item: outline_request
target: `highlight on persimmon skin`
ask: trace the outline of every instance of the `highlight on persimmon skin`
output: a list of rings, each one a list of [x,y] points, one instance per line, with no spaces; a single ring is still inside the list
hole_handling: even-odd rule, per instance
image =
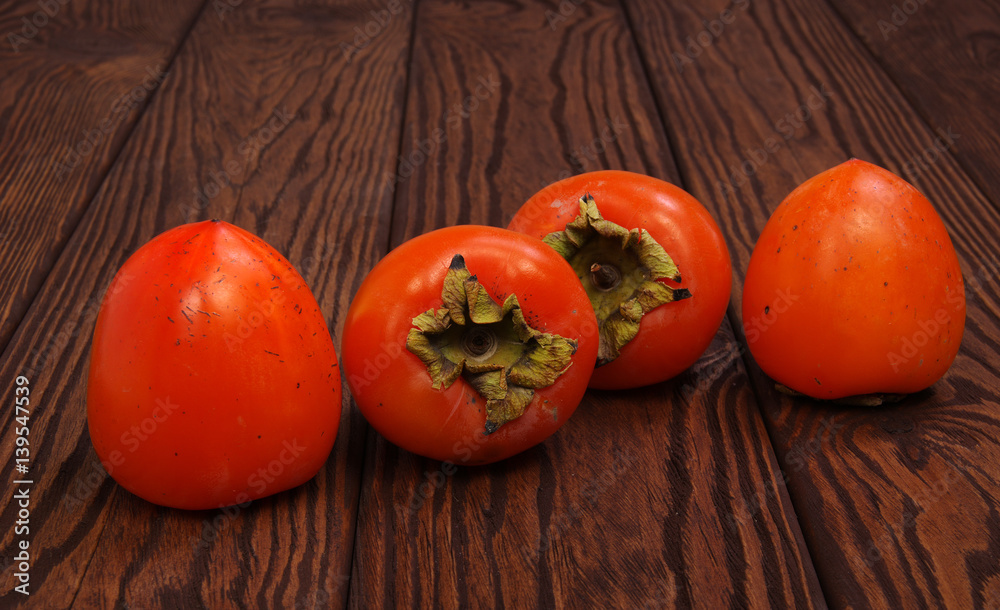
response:
[[[341,379],[335,350],[323,313],[303,278],[280,253],[260,238],[225,221],[204,221],[169,229],[138,249],[121,267],[103,299],[93,336],[87,391],[87,423],[94,449],[112,478],[129,491],[155,504],[184,509],[212,509],[246,502],[298,486],[314,477],[328,458],[337,436],[341,413]]]
[[[493,463],[529,449],[557,431],[575,411],[586,390],[597,355],[597,323],[587,297],[568,264],[543,242],[502,228],[479,226],[452,226],[415,237],[388,253],[367,275],[350,305],[344,325],[341,355],[348,385],[362,415],[385,439],[412,453],[457,464],[472,465]]]
[[[943,376],[957,356],[964,329],[966,306],[961,268],[946,227],[927,198],[900,177],[863,160],[852,159],[801,183],[773,212],[756,243],[746,275],[742,305],[743,325],[750,351],[764,372],[781,386],[816,399],[846,399],[863,404],[876,404],[930,387]]]
[[[693,365],[707,349],[723,320],[731,293],[732,267],[726,243],[717,224],[702,204],[681,188],[653,177],[622,171],[608,170],[580,174],[552,184],[532,196],[513,217],[507,228],[545,240],[570,261],[591,299],[602,330],[602,349],[589,386],[598,389],[622,389],[652,384],[672,378]]]

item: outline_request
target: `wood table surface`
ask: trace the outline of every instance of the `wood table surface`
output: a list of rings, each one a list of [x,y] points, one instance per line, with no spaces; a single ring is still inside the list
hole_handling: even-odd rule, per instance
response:
[[[0,3],[0,383],[0,460],[9,465],[0,506],[0,606],[52,608],[398,607],[629,608],[1000,608],[1000,135],[1000,8],[994,0],[677,0],[346,0],[180,0],[162,3],[131,0],[8,0]],[[394,447],[368,426],[346,391],[339,435],[329,461],[309,483],[235,510],[185,511],[155,506],[125,491],[103,471],[85,426],[86,378],[97,308],[117,269],[141,245],[166,229],[195,220],[222,218],[265,238],[297,267],[317,297],[338,349],[346,310],[363,277],[390,248],[428,230],[455,224],[505,225],[522,202],[552,180],[597,169],[622,169],[658,176],[689,191],[709,208],[727,238],[735,272],[730,308],[710,348],[694,366],[672,381],[629,391],[589,391],[572,419],[545,443],[501,463],[442,474],[442,464]],[[952,369],[932,388],[885,408],[844,407],[778,394],[747,352],[740,311],[742,281],[753,245],[771,211],[800,182],[853,156],[904,176],[933,202],[951,234],[965,276],[968,310],[964,340]],[[20,374],[31,382],[30,596],[18,592],[19,551],[14,388]]]

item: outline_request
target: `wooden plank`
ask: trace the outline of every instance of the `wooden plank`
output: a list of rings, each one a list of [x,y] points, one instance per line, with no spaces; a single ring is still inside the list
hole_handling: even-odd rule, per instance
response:
[[[1000,428],[994,389],[1000,385],[998,270],[1000,254],[995,238],[1000,226],[997,210],[949,152],[912,179],[934,203],[950,230],[966,276],[968,305],[966,335],[957,361],[942,382],[894,407],[872,410],[843,408],[779,396],[748,357],[750,370],[784,474],[829,603],[835,607],[991,607],[1000,599],[1000,532],[996,516],[1000,501]],[[672,140],[691,154],[679,160],[685,180],[695,195],[711,203],[727,235],[741,282],[754,241],[771,211],[798,183],[854,155],[901,173],[901,168],[937,137],[829,6],[798,0],[786,0],[776,5],[746,2],[669,4],[636,1],[626,5],[661,108],[668,119]],[[729,315],[737,329],[741,327],[737,308]]]
[[[935,162],[942,149],[947,149],[992,202],[1000,201],[1000,130],[994,111],[1000,92],[997,57],[997,41],[1000,36],[1000,8],[997,4],[975,0],[961,0],[944,3],[912,0],[880,4],[865,3],[859,0],[832,3],[834,8],[862,40],[881,66],[897,84],[905,97],[941,137],[903,168],[904,177],[915,176]]]
[[[348,48],[382,7],[375,1],[304,6],[279,1],[235,6],[221,14],[206,9],[176,60],[171,77],[137,127],[43,287],[3,360],[0,378],[13,380],[34,350],[50,345],[47,366],[31,376],[33,470],[31,550],[32,603],[44,607],[271,607],[343,606],[347,596],[365,424],[345,400],[340,436],[330,460],[315,479],[298,488],[238,509],[192,512],[158,508],[127,493],[102,474],[85,429],[84,390],[92,317],[78,317],[73,304],[100,297],[124,259],[155,234],[188,220],[222,217],[262,236],[294,263],[311,285],[332,329],[337,328],[353,288],[387,246],[392,195],[373,190],[378,177],[390,168],[398,144],[412,10],[393,15],[356,54]],[[3,410],[3,448],[13,454],[12,410]],[[18,510],[9,493],[0,502],[0,512],[8,518]],[[13,530],[2,532],[3,556],[13,556]],[[5,607],[23,600],[21,595],[5,589],[0,600]]]
[[[668,605],[718,607],[800,607],[825,605],[784,492],[774,483],[777,466],[726,323],[700,365],[674,381],[629,392],[590,392],[570,422],[545,443],[505,462],[480,468],[453,467],[399,450],[373,432],[367,449],[350,602],[353,607],[658,607]],[[560,15],[554,3],[481,2],[469,7],[428,0],[419,7],[404,134],[392,234],[394,244],[425,231],[453,223],[504,224],[524,200],[547,183],[572,173],[603,168],[623,168],[676,179],[675,168],[627,27],[617,5],[589,2]],[[731,519],[738,506],[755,506],[751,519]]]
[[[23,0],[6,6],[0,19],[0,83],[0,258],[0,350],[4,349],[140,115],[169,73],[169,64],[203,4],[202,0],[188,0],[170,5],[122,0],[94,6],[76,2]]]

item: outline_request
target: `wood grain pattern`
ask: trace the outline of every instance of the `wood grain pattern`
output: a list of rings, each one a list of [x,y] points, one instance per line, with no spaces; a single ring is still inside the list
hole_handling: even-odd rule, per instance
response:
[[[411,12],[397,14],[361,52],[347,55],[339,43],[353,43],[355,25],[363,28],[379,5],[374,2],[308,6],[281,1],[237,7],[222,14],[206,9],[176,60],[171,77],[137,127],[43,287],[3,361],[2,379],[13,379],[35,349],[51,344],[45,365],[30,377],[34,406],[31,433],[35,453],[32,521],[33,582],[38,584],[29,603],[44,607],[223,607],[303,607],[343,605],[347,595],[364,432],[363,423],[345,400],[340,436],[331,459],[315,480],[292,491],[236,509],[196,512],[162,509],[133,497],[103,475],[85,430],[84,394],[88,349],[94,317],[80,316],[76,304],[99,297],[125,258],[158,232],[189,220],[220,217],[261,235],[296,264],[313,289],[331,327],[336,329],[352,288],[386,247],[391,198],[372,189],[379,175],[389,167],[399,135]],[[13,455],[12,409],[2,411],[4,455]],[[16,513],[16,503],[5,493],[0,510],[5,522]],[[12,527],[2,532],[3,555],[14,556]],[[26,600],[7,588],[0,602],[6,607]],[[56,344],[54,337],[66,329],[79,330]]]
[[[0,226],[0,295],[0,352],[6,346],[144,108],[166,78],[170,63],[201,7],[203,0],[186,0],[169,6],[124,0],[89,6],[79,3],[8,2],[0,12],[0,83]]]
[[[372,433],[367,451],[350,602],[352,607],[664,607],[822,607],[824,602],[784,492],[775,479],[777,465],[726,324],[702,363],[677,380],[632,392],[590,392],[573,418],[544,444],[495,466],[457,469],[401,451]],[[676,171],[622,14],[616,4],[584,3],[560,20],[545,15],[559,7],[543,2],[484,2],[461,6],[434,1],[420,3],[401,157],[417,166],[410,177],[397,181],[392,243],[450,223],[504,224],[525,199],[547,183],[573,173],[607,167],[641,171],[673,179]],[[486,96],[484,82],[496,83],[496,90]]]
[[[834,2],[834,8],[860,38],[900,89],[902,94],[940,135],[940,140],[925,146],[903,169],[904,177],[921,173],[927,166],[934,163],[942,148],[947,149],[977,186],[993,202],[1000,201],[1000,129],[993,110],[1000,95],[1000,8],[995,3],[963,0],[944,3],[928,2],[902,2],[880,7],[855,0]]]
[[[949,153],[912,180],[936,205],[952,235],[967,278],[968,315],[966,337],[956,363],[943,381],[895,407],[873,410],[851,409],[781,397],[750,361],[751,374],[828,602],[835,607],[979,607],[998,596],[1000,540],[996,517],[1000,493],[1000,434],[995,393],[998,366],[997,341],[1000,337],[996,235],[1000,222],[995,207]],[[694,193],[712,204],[729,239],[741,278],[753,244],[771,209],[799,182],[854,155],[899,172],[910,157],[937,137],[829,6],[788,0],[776,6],[744,3],[728,26],[690,63],[674,61],[687,36],[696,36],[727,7],[722,3],[670,7],[650,1],[627,4],[653,82],[662,113],[686,118],[669,122],[672,140],[692,154],[679,160],[685,181]],[[788,115],[809,102],[813,85],[825,100],[783,138]],[[755,153],[772,136],[779,147],[755,163]],[[739,178],[740,164],[753,161],[751,176]],[[741,323],[735,309],[730,316],[737,328]]]
[[[31,379],[31,598],[15,593],[13,470],[0,503],[0,607],[673,607],[1000,608],[1000,245],[1000,188],[994,115],[1000,15],[990,2],[889,2],[577,0],[288,0],[145,3],[68,1],[30,35],[23,21],[63,0],[9,0],[0,4],[0,376],[6,388],[23,372]],[[546,443],[497,465],[454,469],[397,449],[369,428],[346,396],[340,435],[330,460],[314,481],[242,508],[189,512],[158,508],[127,493],[105,475],[86,434],[84,402],[90,338],[100,300],[115,272],[130,254],[160,231],[188,221],[220,217],[261,235],[294,263],[314,290],[336,340],[351,296],[365,274],[390,247],[426,230],[457,223],[505,224],[523,200],[554,179],[601,168],[639,170],[678,183],[708,205],[727,237],[737,275],[729,315],[703,359],[674,381],[626,392],[590,392],[570,422]],[[875,410],[837,407],[778,395],[748,354],[739,311],[743,270],[769,213],[797,183],[854,155],[884,166],[909,179],[933,201],[951,232],[965,273],[969,313],[962,350],[946,379],[897,406]],[[0,409],[0,457],[14,454],[14,409]],[[131,103],[128,96],[162,64],[170,73]],[[949,126],[960,138],[938,151]],[[101,141],[87,152],[86,137],[98,129]],[[883,34],[898,9],[906,20]]]

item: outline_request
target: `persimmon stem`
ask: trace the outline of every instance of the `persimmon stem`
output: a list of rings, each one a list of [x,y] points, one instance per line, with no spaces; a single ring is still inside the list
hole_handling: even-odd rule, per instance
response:
[[[606,292],[614,289],[620,284],[622,279],[620,271],[614,265],[608,264],[601,264],[596,262],[590,267],[591,279],[597,289]]]
[[[467,331],[463,336],[463,342],[462,347],[469,358],[476,359],[482,359],[487,358],[493,354],[497,348],[497,338],[494,332],[481,326],[474,326]]]

